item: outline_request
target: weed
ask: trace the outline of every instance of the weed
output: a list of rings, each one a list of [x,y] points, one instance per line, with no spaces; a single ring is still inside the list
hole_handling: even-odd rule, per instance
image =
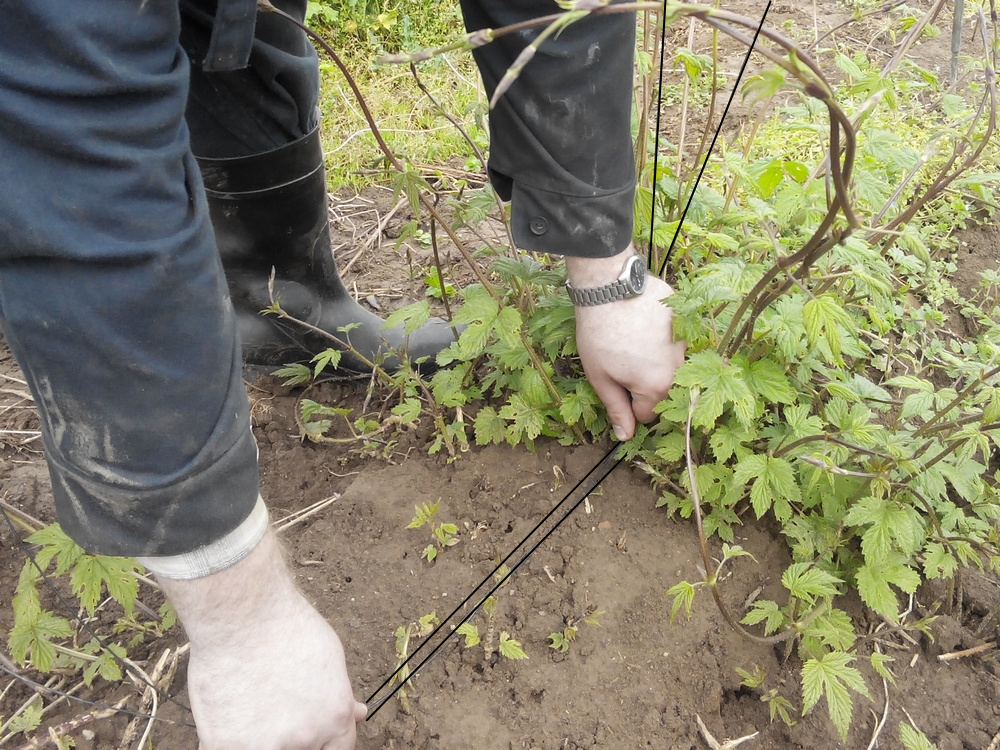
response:
[[[598,618],[604,612],[592,605],[582,614],[565,618],[562,630],[553,632],[548,635],[550,642],[549,647],[561,653],[567,653],[570,649],[572,642],[576,640],[579,631],[580,623],[596,626],[600,625]]]
[[[406,528],[414,529],[428,526],[432,535],[432,542],[421,553],[421,558],[425,559],[430,563],[436,559],[439,551],[458,543],[458,525],[449,522],[435,523],[435,519],[439,510],[440,504],[440,499],[432,504],[424,503],[415,507],[416,514]]]
[[[794,709],[792,702],[783,696],[777,688],[772,688],[763,693],[761,689],[767,677],[766,670],[758,665],[754,665],[753,670],[749,671],[737,667],[737,673],[742,677],[741,686],[760,692],[760,700],[768,705],[770,720],[774,721],[776,717],[781,719],[785,725],[791,727],[797,722],[791,718],[791,713]]]

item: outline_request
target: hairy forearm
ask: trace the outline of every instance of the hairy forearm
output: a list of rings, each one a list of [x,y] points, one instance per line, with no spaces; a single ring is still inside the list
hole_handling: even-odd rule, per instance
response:
[[[173,604],[194,648],[210,648],[241,638],[248,627],[260,628],[272,622],[279,623],[283,613],[289,604],[301,597],[284,562],[280,546],[270,529],[254,550],[233,566],[215,574],[192,580],[177,580],[161,577],[159,581],[166,595]]]

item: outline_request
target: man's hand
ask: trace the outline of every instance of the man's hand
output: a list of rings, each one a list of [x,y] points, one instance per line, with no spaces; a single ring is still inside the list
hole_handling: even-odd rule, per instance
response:
[[[159,580],[174,605],[192,642],[188,676],[189,697],[197,726],[201,750],[348,750],[355,747],[356,723],[366,716],[366,707],[354,700],[346,668],[343,649],[335,632],[298,591],[284,565],[277,543],[270,531],[250,556],[223,572],[191,581]]]
[[[665,397],[673,381],[675,372],[684,362],[685,343],[673,341],[672,311],[660,301],[672,294],[670,287],[659,278],[650,275],[645,292],[638,297],[596,306],[576,308],[577,347],[588,379],[607,409],[616,436],[620,441],[633,437],[637,421],[647,423],[655,419],[654,406]],[[625,252],[609,258],[594,259],[566,257],[568,279],[577,288],[596,287],[613,281],[621,271],[627,258],[635,252],[631,245]]]

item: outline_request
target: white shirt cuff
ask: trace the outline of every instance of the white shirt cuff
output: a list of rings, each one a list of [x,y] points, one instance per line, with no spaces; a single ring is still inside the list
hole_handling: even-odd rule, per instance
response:
[[[234,565],[245,557],[259,544],[267,529],[269,522],[268,510],[262,498],[258,496],[257,503],[249,516],[235,529],[220,539],[205,546],[187,553],[173,556],[143,557],[135,559],[155,575],[171,579],[186,580],[201,578],[220,572]]]

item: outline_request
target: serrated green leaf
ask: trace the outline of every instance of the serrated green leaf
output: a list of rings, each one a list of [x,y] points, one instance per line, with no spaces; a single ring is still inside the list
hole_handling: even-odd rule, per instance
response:
[[[423,299],[405,306],[394,311],[388,315],[382,329],[391,329],[403,325],[405,334],[410,335],[414,333],[430,319],[431,315],[429,300]],[[435,271],[434,276],[434,283],[437,284],[437,275]]]
[[[431,504],[425,502],[415,506],[415,515],[406,528],[411,529],[419,528],[431,522],[439,511],[440,505],[440,499]]]
[[[485,288],[478,284],[474,284],[466,287],[463,291],[463,305],[454,313],[453,320],[456,324],[467,324],[478,323],[488,327],[492,325],[500,311],[500,306],[496,299],[487,292]]]
[[[675,378],[675,384],[685,388],[698,388],[700,392],[699,401],[694,413],[692,424],[699,427],[713,428],[717,420],[722,414],[727,404],[732,404],[736,415],[745,426],[749,427],[755,404],[755,398],[744,380],[741,368],[727,362],[714,350],[706,350],[690,356],[687,362],[678,369]]]
[[[933,385],[930,381],[911,375],[901,375],[892,378],[885,382],[885,386],[896,387],[908,390],[913,390],[918,392],[931,393],[935,390]]]
[[[501,408],[499,416],[508,421],[507,434],[507,441],[514,446],[523,439],[532,440],[540,435],[543,427],[543,415],[537,407],[530,405],[519,395],[512,395],[510,403]]]
[[[93,615],[106,587],[109,595],[123,607],[127,614],[132,614],[138,593],[138,581],[135,576],[136,564],[132,559],[97,555],[84,555],[75,565],[70,576],[73,591],[89,614]]]
[[[814,638],[825,646],[835,650],[845,651],[851,648],[856,640],[855,627],[848,614],[840,609],[830,608],[819,616],[812,617],[811,613],[802,613],[802,619],[810,621],[803,631],[803,638]]]
[[[419,418],[421,411],[421,404],[418,398],[407,398],[392,408],[392,413],[398,417],[403,424],[411,424]]]
[[[763,358],[749,363],[743,368],[744,380],[751,391],[758,395],[767,403],[793,404],[796,399],[796,393],[782,367],[771,359]]]
[[[85,553],[84,549],[78,545],[65,534],[58,523],[53,523],[27,537],[26,541],[30,544],[41,545],[41,549],[37,550],[35,554],[35,561],[42,570],[46,570],[52,559],[56,558],[55,576],[62,575],[72,567]]]
[[[958,562],[943,544],[936,542],[929,542],[926,547],[924,553],[924,574],[928,579],[939,578],[952,578],[958,567]]]
[[[283,386],[290,387],[307,384],[312,381],[312,370],[304,364],[300,363],[294,363],[274,370],[272,374],[276,377],[280,378],[284,378]]]
[[[30,657],[30,662],[35,668],[44,673],[50,672],[57,653],[51,639],[70,638],[74,632],[69,621],[47,610],[37,610],[29,613],[16,621],[8,636],[8,645],[12,658],[20,664],[27,664]]]
[[[835,361],[839,361],[846,342],[853,337],[851,317],[843,307],[839,298],[830,292],[808,300],[803,307],[803,323],[809,343],[814,346],[825,344]]]
[[[501,341],[509,347],[514,347],[523,346],[520,335],[523,324],[521,315],[517,308],[512,306],[505,306],[498,314],[493,324],[493,327]]]
[[[937,750],[937,746],[928,739],[924,733],[904,722],[900,722],[899,729],[900,741],[903,746],[904,750]]]
[[[833,651],[818,659],[808,659],[802,667],[803,716],[812,709],[821,697],[826,697],[830,717],[841,737],[841,741],[845,741],[851,720],[853,705],[849,689],[859,694],[871,697],[859,671],[850,665],[854,657],[843,652]]]
[[[756,600],[740,622],[747,625],[754,625],[764,622],[765,635],[769,635],[787,624],[787,618],[776,602],[769,600]]]
[[[835,576],[807,562],[799,562],[788,566],[782,576],[782,583],[792,596],[810,602],[818,598],[824,598],[836,596],[839,592],[838,587],[843,581]]]
[[[895,684],[895,676],[891,670],[887,665],[894,662],[895,659],[887,655],[877,652],[873,652],[870,656],[870,663],[875,673],[892,684]]]
[[[541,374],[534,368],[530,368],[522,371],[518,380],[518,386],[517,390],[526,402],[534,406],[543,407],[551,403],[552,398],[547,386]]]
[[[477,413],[474,422],[474,427],[476,444],[480,446],[503,443],[506,435],[506,423],[492,407],[483,405]]]
[[[757,454],[749,454],[738,462],[734,470],[733,480],[736,485],[745,485],[750,479],[754,480],[750,489],[750,498],[757,518],[761,518],[769,509],[773,509],[776,518],[780,521],[786,521],[792,514],[792,504],[801,503],[801,490],[795,477],[794,469],[786,459]]]
[[[43,714],[43,706],[39,694],[36,694],[34,700],[28,704],[22,712],[17,716],[11,718],[9,723],[6,728],[5,737],[13,737],[20,733],[30,733],[40,726]]]
[[[904,399],[900,413],[901,419],[908,419],[914,416],[918,416],[925,419],[933,413],[934,407],[934,394],[930,392],[917,391],[913,393],[908,394]]]
[[[512,639],[506,631],[501,631],[498,642],[498,650],[503,657],[514,660],[523,660],[529,658],[523,649],[519,641]]]
[[[863,565],[856,574],[856,582],[860,596],[866,605],[894,623],[898,621],[898,601],[881,569]]]
[[[465,638],[464,647],[469,648],[476,646],[480,643],[480,637],[478,628],[470,623],[466,622],[461,625],[457,628],[457,632]]]
[[[473,322],[466,326],[459,336],[458,343],[458,350],[460,358],[464,360],[471,360],[483,353],[489,341],[492,327],[489,323]]]
[[[695,587],[690,583],[686,581],[682,581],[669,588],[665,594],[666,597],[673,597],[670,614],[670,622],[672,623],[679,612],[683,608],[686,618],[690,620],[692,603],[695,593]]]
[[[86,667],[83,674],[83,680],[86,685],[91,685],[94,679],[98,674],[104,679],[111,682],[119,682],[122,678],[121,660],[127,658],[127,650],[119,644],[112,643],[98,644],[95,639],[92,644],[98,645],[97,658]]]
[[[336,349],[328,348],[313,357],[311,361],[313,364],[313,377],[318,378],[321,373],[328,367],[335,370],[338,367],[342,357],[342,352]]]

